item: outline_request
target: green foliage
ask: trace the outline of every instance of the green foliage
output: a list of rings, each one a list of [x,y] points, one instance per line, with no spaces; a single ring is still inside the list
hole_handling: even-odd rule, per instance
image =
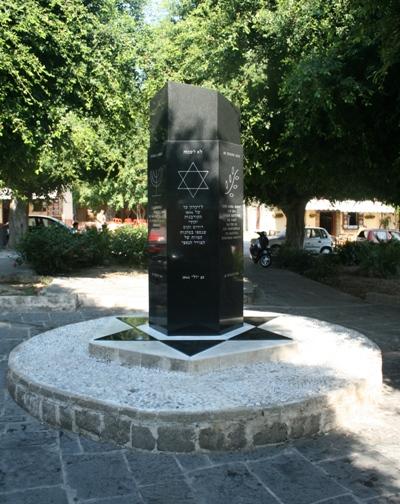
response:
[[[117,211],[124,209],[133,209],[139,205],[145,205],[147,202],[147,170],[145,160],[145,151],[144,146],[139,146],[136,152],[138,160],[132,159],[132,163],[120,168],[120,170],[115,175],[109,176],[99,183],[94,183],[82,182],[75,185],[74,196],[74,201],[93,210],[101,209],[102,207],[107,206]]]
[[[337,248],[339,262],[346,266],[357,266],[359,273],[372,277],[387,278],[400,275],[400,243],[394,240],[387,243],[381,243],[377,244],[369,242],[349,242]]]
[[[303,274],[312,268],[315,262],[315,257],[309,252],[304,250],[300,250],[286,245],[282,245],[279,249],[278,255],[274,258],[274,263],[279,267],[293,271],[298,273]]]
[[[109,236],[107,232],[100,232],[95,229],[91,229],[81,234],[74,234],[69,230],[61,226],[52,226],[50,227],[33,229],[24,235],[17,248],[25,260],[29,262],[37,273],[42,274],[51,275],[59,273],[66,273],[80,268],[94,266],[102,264],[109,254]]]
[[[278,254],[274,259],[274,264],[282,268],[288,269],[318,281],[329,278],[335,277],[343,266],[352,267],[354,273],[379,278],[388,278],[395,277],[400,275],[400,242],[393,240],[387,243],[381,243],[377,244],[369,242],[349,242],[338,247],[336,254],[323,254],[315,255],[303,250],[298,250],[292,247],[285,246],[281,246]]]
[[[111,238],[110,233],[106,230],[102,230],[100,231],[95,228],[91,228],[82,233],[72,234],[74,244],[73,249],[73,257],[71,257],[72,264],[71,265],[73,269],[94,266],[103,264],[110,254],[110,244]]]
[[[399,275],[400,271],[400,243],[392,241],[392,242],[375,244],[373,243],[363,243],[364,247],[360,248],[359,268],[361,273],[371,277],[388,278]]]
[[[338,273],[339,261],[336,255],[332,254],[322,254],[316,255],[304,250],[300,250],[286,245],[280,247],[278,255],[274,260],[274,264],[281,268],[288,269],[297,273],[301,274],[318,281],[334,276]]]
[[[176,80],[217,89],[240,106],[242,121],[242,137],[245,149],[245,193],[247,198],[278,206],[283,209],[288,219],[288,242],[300,247],[303,225],[293,224],[304,211],[305,202],[314,197],[333,199],[352,199],[379,198],[397,203],[400,192],[399,159],[400,129],[399,88],[396,84],[399,68],[398,52],[387,48],[388,39],[392,49],[400,46],[400,34],[398,29],[399,3],[394,0],[384,0],[383,4],[372,1],[348,0],[306,0],[302,1],[280,0],[205,0],[201,1],[175,0],[170,22],[163,22],[154,35],[152,55],[146,68],[151,87],[158,83],[160,88],[167,79]]]
[[[89,229],[82,233],[73,234],[66,228],[59,226],[50,227],[33,229],[24,235],[17,248],[23,259],[29,262],[38,274],[49,275],[68,273],[79,269],[103,264],[107,260],[114,258],[120,263],[130,265],[141,265],[145,262],[147,235],[147,226],[134,227],[124,226],[111,233],[106,230],[99,231],[95,228]]]
[[[141,140],[143,105],[140,95],[141,80],[137,39],[141,39],[140,9],[138,1],[96,0],[89,2],[78,0],[44,2],[40,0],[2,0],[0,7],[0,28],[1,32],[0,57],[0,150],[1,182],[15,192],[28,196],[33,192],[41,195],[81,179],[93,181],[133,168],[138,162],[137,147]]]
[[[334,277],[338,274],[339,270],[339,262],[337,256],[333,254],[319,254],[321,255],[314,256],[314,260],[312,266],[309,270],[306,270],[304,274],[308,277],[314,280],[319,281],[330,278]]]
[[[147,226],[142,225],[140,226],[122,226],[116,229],[112,234],[111,251],[112,256],[120,263],[132,265],[140,265],[145,263],[146,257],[147,231]]]
[[[52,227],[34,229],[26,233],[18,245],[17,249],[25,260],[29,262],[38,274],[49,275],[68,272],[74,267],[76,259],[75,245],[76,243],[75,235],[72,235],[69,230],[60,226],[50,226]]]
[[[361,258],[365,252],[367,244],[362,242],[347,242],[343,244],[336,247],[336,251],[339,261],[342,265],[347,266],[356,266],[360,264]]]
[[[400,275],[400,243],[392,241],[392,242],[375,244],[370,244],[368,252],[361,260],[360,267],[361,272],[369,276],[381,278],[388,278]]]

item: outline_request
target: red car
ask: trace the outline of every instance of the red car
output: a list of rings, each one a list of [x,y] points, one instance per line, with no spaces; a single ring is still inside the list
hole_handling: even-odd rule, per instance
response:
[[[359,242],[368,241],[374,243],[382,243],[390,241],[392,239],[392,235],[390,231],[385,229],[367,229],[360,231],[355,240]]]

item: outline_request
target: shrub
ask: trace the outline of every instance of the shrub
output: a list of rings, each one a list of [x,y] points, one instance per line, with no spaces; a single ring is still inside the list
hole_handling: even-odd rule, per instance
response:
[[[302,274],[306,271],[311,269],[313,265],[315,260],[314,256],[310,253],[306,251],[297,249],[284,245],[282,245],[279,250],[274,262],[276,263],[278,267],[284,268]]]
[[[75,269],[99,265],[109,258],[114,258],[120,263],[131,265],[140,265],[145,264],[147,236],[147,226],[142,225],[138,226],[123,226],[111,233],[107,230],[98,231],[95,227],[81,233],[73,234],[66,228],[59,226],[34,229],[25,234],[18,246],[18,250],[24,260],[27,260],[38,274],[51,275],[70,272]]]
[[[275,262],[279,267],[287,269],[306,276],[315,280],[319,280],[333,276],[338,273],[338,260],[336,256],[332,254],[322,254],[316,255],[304,250],[300,250],[285,246],[281,246]]]
[[[52,226],[46,228],[44,227],[33,229],[26,233],[17,247],[23,259],[28,261],[38,274],[51,275],[70,272],[75,269],[102,264],[105,259],[109,256],[109,235],[107,231],[98,231],[94,228],[87,231],[81,234],[73,234],[68,229],[61,226]]]
[[[147,226],[143,225],[135,226],[128,225],[117,228],[112,234],[110,248],[112,256],[120,263],[131,265],[141,265],[145,263],[146,257],[147,233]]]
[[[363,243],[363,249],[361,249],[359,268],[361,273],[373,277],[386,278],[399,275],[400,271],[400,243],[393,242],[375,244],[371,243]]]
[[[361,258],[365,252],[365,245],[369,245],[361,242],[346,242],[345,244],[337,246],[336,250],[338,258],[340,263],[346,266],[356,266],[360,264]]]
[[[359,272],[368,276],[374,277],[385,278],[392,276],[397,276],[400,272],[400,243],[394,240],[387,243],[381,243],[377,244],[369,242],[350,242],[338,247],[338,256],[341,263],[347,266],[358,266]]]
[[[102,264],[110,256],[110,234],[107,229],[99,231],[95,228],[91,228],[82,233],[73,235],[75,239],[74,253],[75,267],[85,267],[98,265]]]
[[[321,255],[314,256],[313,259],[312,267],[304,272],[305,275],[315,280],[321,280],[329,278],[334,276],[338,274],[339,266],[339,262],[337,256],[333,254],[319,254]]]
[[[33,229],[26,233],[19,243],[17,249],[20,253],[23,259],[29,262],[38,274],[51,275],[58,273],[65,273],[69,271],[73,268],[75,255],[74,251],[75,237],[69,230],[60,226],[53,226],[46,228],[41,228]]]

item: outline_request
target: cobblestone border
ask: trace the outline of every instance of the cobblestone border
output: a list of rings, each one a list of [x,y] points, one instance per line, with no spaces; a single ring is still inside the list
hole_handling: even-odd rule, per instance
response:
[[[150,412],[127,408],[81,396],[68,394],[54,388],[44,387],[9,369],[8,374],[8,389],[15,401],[33,416],[56,427],[87,435],[97,440],[111,441],[125,447],[156,452],[199,452],[245,450],[299,438],[321,434],[342,426],[341,419],[342,414],[351,415],[360,412],[360,408],[370,401],[373,394],[367,381],[360,381],[328,394],[303,401],[265,409],[260,408],[236,409],[219,412],[209,411],[193,414],[182,412]]]
[[[0,296],[0,310],[5,311],[18,311],[19,313],[26,312],[34,312],[38,310],[72,311],[76,311],[78,304],[78,297],[74,294],[49,294],[45,295],[26,296],[20,295]]]

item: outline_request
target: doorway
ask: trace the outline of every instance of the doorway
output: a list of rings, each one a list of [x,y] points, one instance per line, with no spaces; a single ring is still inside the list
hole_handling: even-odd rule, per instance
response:
[[[326,212],[320,212],[320,227],[325,228],[330,235],[334,235],[335,234],[336,226],[335,212],[328,211]]]

